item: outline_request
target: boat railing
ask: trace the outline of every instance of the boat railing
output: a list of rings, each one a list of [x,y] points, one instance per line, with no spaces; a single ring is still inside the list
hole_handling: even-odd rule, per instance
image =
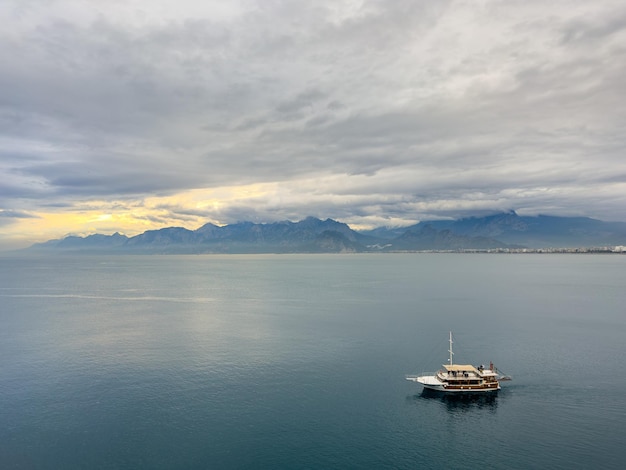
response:
[[[471,378],[477,379],[481,379],[485,378],[485,377],[473,371],[448,371],[443,369],[436,372],[439,376],[447,379],[456,380],[461,380]]]

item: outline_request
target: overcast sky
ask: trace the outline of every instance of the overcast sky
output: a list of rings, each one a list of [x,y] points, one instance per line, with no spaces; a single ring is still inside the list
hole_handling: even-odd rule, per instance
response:
[[[567,1],[321,0],[1,0],[0,15],[0,247],[11,247],[72,234],[123,232],[129,235],[167,226],[197,228],[205,223],[296,221],[309,215],[348,222],[353,228],[404,225],[427,219],[468,216],[512,209],[523,215],[548,214],[626,221],[626,3],[622,0]]]

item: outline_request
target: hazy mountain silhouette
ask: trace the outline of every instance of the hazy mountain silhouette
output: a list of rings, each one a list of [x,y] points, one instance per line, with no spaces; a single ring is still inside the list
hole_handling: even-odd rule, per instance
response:
[[[505,244],[525,246],[530,248],[569,247],[593,247],[609,245],[626,245],[626,222],[605,222],[590,218],[582,217],[561,217],[541,215],[535,217],[518,215],[513,211],[481,217],[472,217],[455,220],[437,221],[424,221],[414,226],[405,228],[411,231],[418,230],[427,225],[437,230],[448,230],[457,235],[472,237],[484,237],[497,240]],[[385,230],[378,230],[377,236],[386,238]],[[389,236],[394,239],[396,235],[395,228]]]
[[[626,245],[626,222],[603,222],[595,219],[546,216],[520,217],[514,211],[482,217],[475,217],[446,221],[429,221],[402,228],[380,228],[369,231],[354,232],[347,224],[330,219],[322,220],[310,216],[299,222],[283,221],[263,224],[244,222],[222,226],[208,223],[194,231],[177,226],[147,231],[131,238],[117,233],[109,236],[96,234],[85,237],[71,236],[34,245],[27,250],[43,252],[116,253],[309,253],[451,250],[473,250],[500,249],[516,247],[545,248],[589,247],[611,245]]]

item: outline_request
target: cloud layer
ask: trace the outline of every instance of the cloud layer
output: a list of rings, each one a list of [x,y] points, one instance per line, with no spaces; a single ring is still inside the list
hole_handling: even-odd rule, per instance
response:
[[[130,231],[175,224],[193,227],[203,222],[229,223],[245,219],[263,221],[300,218],[309,215],[335,218],[357,225],[403,224],[431,217],[455,217],[482,211],[514,209],[527,214],[585,215],[610,220],[626,220],[626,93],[626,8],[621,1],[450,1],[368,0],[303,2],[286,0],[224,2],[199,0],[133,0],[97,2],[86,0],[5,0],[0,7],[0,169],[0,235],[8,240],[36,227],[45,238],[47,227],[61,233],[108,229]]]

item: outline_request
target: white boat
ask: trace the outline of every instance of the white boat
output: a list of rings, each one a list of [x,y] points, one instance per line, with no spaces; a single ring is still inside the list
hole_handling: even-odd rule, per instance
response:
[[[496,392],[501,389],[499,380],[511,380],[508,376],[502,378],[492,362],[488,367],[453,363],[452,336],[452,332],[450,332],[449,343],[449,363],[443,365],[443,369],[441,369],[435,373],[425,373],[419,376],[413,375],[407,375],[406,379],[410,381],[421,383],[425,389],[448,393],[477,393]]]

